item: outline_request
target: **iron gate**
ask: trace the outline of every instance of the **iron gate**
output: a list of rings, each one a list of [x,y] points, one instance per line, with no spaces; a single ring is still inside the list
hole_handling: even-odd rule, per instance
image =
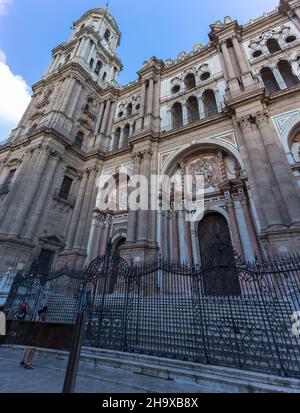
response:
[[[300,257],[296,256],[252,264],[206,268],[195,265],[183,265],[160,259],[154,262],[130,266],[122,259],[109,253],[97,259],[83,272],[70,271],[68,267],[56,273],[41,277],[37,274],[25,276],[19,274],[16,278],[7,303],[11,309],[11,317],[15,317],[19,303],[26,301],[29,308],[28,318],[34,318],[40,306],[47,305],[49,309],[47,322],[73,322],[79,309],[85,308],[87,314],[85,340],[87,346],[172,358],[266,372],[300,378],[300,338],[292,333],[292,317],[300,308]],[[207,288],[209,282],[209,295]]]

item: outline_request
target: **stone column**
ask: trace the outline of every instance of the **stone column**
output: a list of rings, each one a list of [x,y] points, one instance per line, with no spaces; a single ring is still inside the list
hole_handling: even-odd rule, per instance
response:
[[[20,209],[17,215],[12,223],[9,233],[14,236],[18,237],[19,236],[27,218],[32,205],[32,203],[39,187],[47,165],[49,157],[49,147],[44,147],[41,151],[39,155],[39,159],[37,163],[36,168],[34,169],[32,178],[27,188],[23,188],[25,195]]]
[[[221,48],[226,66],[228,73],[229,77],[229,81],[230,80],[236,77],[235,74],[235,73],[229,52],[225,41],[221,44]]]
[[[160,117],[160,83],[161,82],[157,81],[154,84],[154,106],[153,113],[154,111],[154,116],[158,118]]]
[[[143,153],[143,157],[141,169],[141,175],[147,179],[148,185],[148,210],[138,210],[138,222],[137,237],[137,241],[142,241],[146,242],[149,241],[149,235],[148,231],[149,231],[150,201],[150,181],[151,167],[152,151],[146,151]]]
[[[185,234],[185,217],[183,211],[179,211],[178,214],[178,220],[179,236],[180,256],[180,260],[182,263],[186,263],[187,261],[187,253],[186,249],[187,249]]]
[[[194,227],[194,223],[192,221],[191,224],[191,233],[192,243],[193,255],[193,259],[195,264],[201,264],[200,250],[199,241],[199,237],[198,230]]]
[[[200,119],[204,119],[205,117],[205,113],[204,104],[202,96],[199,96],[198,99],[199,116]]]
[[[115,115],[117,104],[117,102],[112,102],[111,109],[110,108],[110,113],[107,125],[107,135],[110,136],[111,134],[112,126]]]
[[[120,150],[124,145],[124,135],[125,137],[124,132],[124,128],[122,128],[120,133],[119,148]]]
[[[173,245],[172,251],[172,258],[177,262],[179,262],[180,258],[179,249],[179,238],[178,219],[178,213],[177,211],[173,211],[171,212],[172,216],[172,247]]]
[[[102,255],[102,251],[103,241],[105,225],[106,216],[102,213],[101,220],[100,218],[99,231],[99,241],[97,245],[98,245],[98,251],[97,255],[100,256]]]
[[[67,115],[71,118],[73,117],[76,109],[78,105],[83,86],[81,82],[77,82],[77,83],[75,86],[75,90],[73,99],[68,111]]]
[[[187,261],[189,265],[191,265],[193,261],[193,249],[192,244],[191,227],[191,223],[189,220],[185,219],[185,241],[187,253]]]
[[[160,253],[160,255],[163,255],[163,247],[164,229],[164,222],[163,224],[164,219],[163,214],[161,210],[160,210],[158,211],[157,212],[157,230],[156,239],[159,247]]]
[[[106,106],[105,110],[101,127],[100,133],[104,135],[105,135],[107,128],[107,124],[110,112],[112,102],[110,101],[112,100],[108,100],[106,104]]]
[[[259,259],[261,259],[261,254],[257,236],[252,217],[250,211],[248,203],[246,197],[244,197],[241,202],[245,218],[248,231],[252,246],[255,256]]]
[[[82,249],[83,247],[84,238],[86,223],[89,214],[91,201],[94,190],[96,178],[97,177],[98,169],[94,168],[88,170],[88,180],[84,197],[80,215],[76,232],[74,241],[73,248],[78,249]]]
[[[24,192],[24,187],[26,184],[28,177],[29,168],[32,168],[35,164],[36,159],[38,155],[37,151],[38,147],[33,147],[26,150],[23,156],[23,161],[19,171],[10,191],[5,198],[5,199],[1,206],[0,211],[0,232],[5,234],[8,230],[14,217],[15,217],[20,206]]]
[[[128,213],[128,223],[127,238],[127,242],[131,243],[136,241],[137,216],[137,211],[134,211],[129,208]],[[141,157],[140,153],[136,153],[132,155],[133,161],[133,176],[138,175],[140,174],[141,162]],[[136,189],[129,188],[128,193],[129,196]]]
[[[242,75],[248,73],[250,69],[249,68],[248,62],[246,62],[245,56],[243,52],[242,51],[241,46],[237,38],[238,37],[233,37],[232,42],[233,42],[233,46],[237,57],[238,63],[240,67]]]
[[[238,120],[239,125],[243,132],[245,144],[249,161],[248,175],[252,182],[253,190],[256,200],[256,204],[260,206],[261,208],[260,220],[263,227],[278,227],[282,228],[283,224],[282,217],[273,192],[273,188],[267,172],[268,165],[266,165],[264,153],[262,154],[260,141],[261,139],[257,126],[249,115]]]
[[[226,197],[226,205],[228,209],[230,222],[231,232],[232,234],[234,247],[237,254],[243,259],[244,259],[243,247],[242,244],[239,229],[235,212],[234,203],[230,195],[225,195]]]
[[[267,113],[259,113],[257,117],[258,128],[261,134],[267,156],[275,176],[280,191],[282,195],[282,198],[285,203],[285,207],[288,212],[292,224],[300,224],[300,192],[295,180],[293,173],[289,165],[285,154],[279,145],[281,145],[279,141],[274,128],[271,124]]]
[[[104,256],[107,250],[107,249],[109,238],[110,231],[112,223],[112,216],[109,214],[106,215],[105,225],[101,242],[101,247],[100,252],[101,250],[100,256]]]
[[[146,82],[144,81],[143,80],[141,90],[140,109],[140,116],[137,121],[137,130],[140,131],[143,129],[143,121],[145,113],[145,108],[146,90]]]
[[[71,222],[69,227],[68,234],[66,240],[66,249],[72,249],[73,247],[74,239],[77,226],[80,216],[83,202],[85,195],[88,180],[89,176],[88,171],[85,171],[81,181],[75,207],[72,215]]]
[[[68,76],[61,81],[57,87],[58,94],[57,95],[54,103],[53,104],[52,110],[54,110],[59,111],[63,101],[68,84],[70,80],[70,79]]]
[[[287,86],[277,66],[273,66],[272,70],[276,80],[280,89],[287,89]]]
[[[102,119],[105,106],[105,102],[101,102],[97,119],[94,133],[96,136],[98,135],[100,131],[100,127]]]
[[[83,60],[86,52],[86,43],[90,41],[88,40],[90,39],[83,37],[79,52],[78,51],[79,57],[81,57]]]
[[[66,89],[65,95],[62,102],[60,109],[61,112],[65,113],[65,112],[70,101],[71,95],[74,89],[76,83],[76,79],[75,78],[71,78],[69,81],[67,86]]]
[[[188,112],[187,107],[185,103],[183,103],[182,106],[183,121],[183,125],[187,125],[188,123]]]
[[[154,93],[154,80],[152,77],[149,81],[148,93],[147,100],[147,114],[152,114],[153,112]]]
[[[31,208],[31,212],[29,218],[26,223],[26,228],[24,234],[24,239],[31,241],[35,233],[36,228],[45,209],[45,204],[50,192],[53,179],[56,170],[59,162],[63,158],[60,154],[54,150],[50,150],[50,159],[48,164],[46,173],[43,177],[43,184],[38,194],[38,198]]]
[[[142,84],[141,93],[140,110],[141,116],[144,116],[145,112],[145,108],[146,92],[146,81],[143,81]]]

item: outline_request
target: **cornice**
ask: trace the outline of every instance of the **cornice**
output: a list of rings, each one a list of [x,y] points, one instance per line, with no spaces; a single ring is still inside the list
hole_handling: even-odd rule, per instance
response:
[[[218,54],[217,50],[214,44],[213,43],[209,43],[209,44],[205,46],[200,50],[192,55],[181,61],[175,63],[170,66],[165,66],[162,71],[161,73],[162,77],[169,75],[174,71],[175,73],[179,70],[183,70],[185,66],[187,66],[191,65],[201,59],[206,60],[214,55]]]
[[[83,68],[79,63],[74,62],[70,62],[61,67],[58,71],[43,78],[32,86],[33,91],[39,87],[44,87],[51,84],[53,82],[59,80],[63,77],[74,75],[82,76],[80,80],[84,83],[87,83],[89,87],[97,91],[101,97],[107,95],[111,93],[115,98],[119,98],[120,90],[109,84],[104,90],[97,82],[95,82],[90,73]]]
[[[227,119],[228,119],[228,115],[229,114],[224,111],[214,116],[209,118],[205,118],[193,123],[186,125],[179,129],[167,131],[164,133],[160,133],[160,137],[159,135],[160,140],[173,138],[171,137],[175,136],[183,135],[200,128],[203,128],[208,125],[212,123],[222,122],[223,121]]]
[[[118,34],[121,38],[121,33],[117,24],[114,18],[107,10],[100,8],[95,8],[88,10],[86,13],[73,23],[73,27],[74,27],[79,24],[86,19],[90,15],[95,13],[107,18],[107,19]]]

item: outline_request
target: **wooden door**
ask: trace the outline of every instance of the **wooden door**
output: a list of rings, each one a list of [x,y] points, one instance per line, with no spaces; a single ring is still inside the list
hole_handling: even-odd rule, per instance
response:
[[[208,295],[238,295],[241,293],[237,270],[235,265],[234,250],[231,241],[230,233],[226,219],[220,214],[214,213],[205,216],[199,225],[199,236],[201,259],[202,266],[204,273],[203,279],[204,293]]]

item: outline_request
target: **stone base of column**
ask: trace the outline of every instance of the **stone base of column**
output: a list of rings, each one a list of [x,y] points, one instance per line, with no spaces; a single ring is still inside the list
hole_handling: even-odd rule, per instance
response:
[[[25,242],[17,239],[11,239],[7,237],[0,237],[0,274],[7,272],[10,267],[14,273],[20,270],[29,270],[36,252],[37,247],[34,244]]]
[[[144,118],[144,130],[146,130],[153,129],[154,127],[154,119],[152,114],[147,114]]]
[[[238,80],[235,78],[228,81],[228,82],[231,94],[235,96],[236,96],[237,93],[240,92],[242,93],[240,87]]]
[[[295,253],[299,253],[300,249],[300,228],[295,229],[291,229],[277,230],[270,231],[266,233],[262,232],[259,238],[264,252],[266,256],[281,255],[291,254]]]
[[[124,246],[120,248],[121,257],[125,259],[130,263],[147,262],[158,258],[160,249],[157,243],[141,242],[133,243],[127,242]]]
[[[55,265],[55,270],[61,269],[67,265],[71,269],[81,270],[85,268],[86,264],[90,263],[86,263],[87,257],[87,251],[85,250],[78,249],[74,249],[72,250],[65,250],[58,254]]]
[[[251,72],[249,72],[242,75],[243,84],[247,92],[247,88],[253,87],[253,89],[254,91],[255,87],[259,88],[259,85],[257,81],[255,81]]]

